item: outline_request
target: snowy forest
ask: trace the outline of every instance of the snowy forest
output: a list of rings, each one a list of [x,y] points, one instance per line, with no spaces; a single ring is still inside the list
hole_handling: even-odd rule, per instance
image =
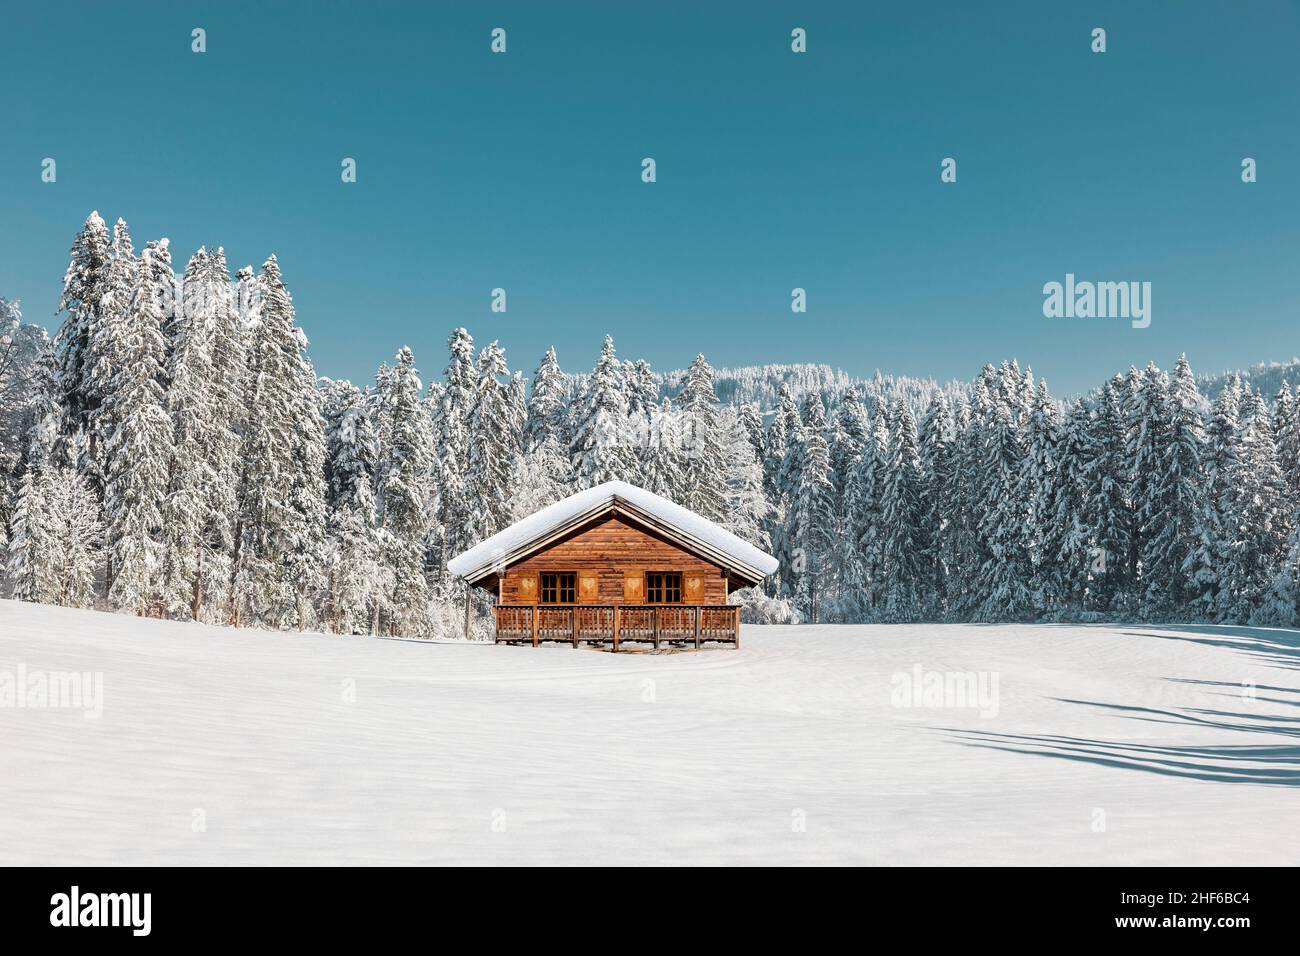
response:
[[[231,274],[222,249],[199,249],[177,274],[166,238],[135,249],[126,223],[91,214],[72,244],[55,336],[23,321],[17,303],[0,299],[0,593],[22,600],[223,624],[361,634],[454,637],[463,633],[465,589],[445,571],[447,559],[516,520],[577,490],[617,477],[669,498],[774,554],[782,566],[760,592],[738,592],[745,620],[839,622],[1149,620],[1296,625],[1300,588],[1300,393],[1282,375],[1270,394],[1238,375],[1198,380],[1185,359],[1123,371],[1088,394],[1062,401],[1014,359],[983,367],[969,384],[878,377],[862,382],[818,366],[776,366],[716,374],[701,354],[687,370],[658,374],[644,361],[623,361],[606,335],[590,371],[565,373],[551,348],[529,377],[510,369],[497,341],[478,348],[464,327],[451,331],[442,377],[425,385],[411,350],[402,347],[366,386],[317,376],[276,258]],[[475,595],[474,630],[486,634],[486,597]]]

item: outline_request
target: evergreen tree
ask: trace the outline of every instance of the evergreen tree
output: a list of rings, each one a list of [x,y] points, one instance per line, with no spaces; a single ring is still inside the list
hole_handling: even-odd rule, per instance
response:
[[[512,387],[508,377],[510,373],[499,345],[494,341],[480,352],[474,401],[469,418],[469,455],[466,472],[468,497],[470,501],[470,538],[474,541],[483,540],[511,523],[511,500],[514,494],[515,463],[520,456],[522,437],[518,429],[520,425],[512,410]]]
[[[1028,514],[1027,502],[1023,500],[1020,474],[1025,462],[1025,437],[1020,423],[1025,416],[1019,370],[1004,367],[999,390],[992,404],[982,468],[984,476],[981,485],[985,492],[979,532],[988,549],[988,556],[979,570],[975,587],[980,600],[977,619],[985,621],[1022,620],[1032,616],[1035,606],[1031,557],[1026,547],[1025,530]]]
[[[728,406],[719,411],[718,429],[723,439],[722,459],[725,463],[726,477],[722,515],[722,526],[753,545],[765,549],[771,545],[764,525],[770,508],[763,491],[761,467],[744,420],[744,410]]]
[[[436,465],[431,424],[419,397],[422,387],[411,351],[404,347],[396,356],[397,362],[379,382],[382,422],[380,430],[385,439],[379,466],[379,493],[380,519],[388,546],[387,564],[393,576],[393,590],[388,602],[391,607],[391,632],[415,636],[427,632],[428,587],[423,570],[424,542],[431,526],[430,477]]]
[[[805,401],[803,426],[799,430],[801,464],[791,500],[789,531],[792,547],[795,598],[814,623],[818,621],[829,559],[832,551],[833,494],[825,412],[820,396],[812,395]]]
[[[1201,501],[1194,526],[1194,543],[1183,569],[1194,592],[1193,613],[1210,620],[1219,620],[1230,602],[1226,572],[1231,544],[1234,538],[1230,508],[1233,475],[1238,469],[1240,434],[1239,418],[1241,391],[1240,382],[1234,377],[1225,383],[1214,403],[1208,425]]]
[[[157,297],[155,247],[144,249],[131,300],[119,317],[114,306],[101,326],[107,340],[103,352],[114,356],[114,367],[104,370],[106,385],[101,396],[100,414],[111,427],[104,440],[105,495],[104,504],[109,565],[112,569],[109,600],[117,609],[145,614],[161,595],[164,552],[161,537],[170,466],[173,458],[172,431],[163,385],[167,353],[162,331],[164,315]]]
[[[1161,444],[1147,459],[1157,471],[1155,481],[1147,484],[1149,498],[1144,507],[1146,539],[1141,558],[1145,588],[1144,609],[1149,616],[1183,611],[1194,598],[1194,584],[1189,576],[1197,543],[1196,526],[1203,504],[1201,481],[1206,439],[1201,413],[1201,398],[1185,355],[1177,361],[1171,381],[1162,376],[1147,376],[1148,389],[1162,391],[1147,403],[1165,417],[1160,433]]]
[[[628,480],[636,472],[635,461],[627,442],[628,412],[622,369],[616,356],[612,337],[605,335],[601,352],[582,397],[571,445],[576,487],[580,490],[612,480]]]
[[[525,446],[529,450],[535,449],[549,438],[559,445],[567,440],[565,422],[567,406],[565,376],[558,362],[555,349],[550,347],[535,372],[527,406],[528,419]]]
[[[236,537],[234,518],[239,512],[238,494],[242,441],[239,433],[245,410],[243,395],[245,334],[232,301],[230,277],[222,251],[200,249],[188,263],[182,283],[182,300],[173,325],[169,353],[167,407],[174,431],[171,477],[164,513],[164,598],[171,613],[195,619],[222,620],[231,581]]]
[[[916,620],[920,609],[919,589],[925,570],[926,539],[921,521],[923,512],[921,464],[917,428],[910,408],[900,398],[890,410],[891,436],[888,462],[880,495],[881,559],[884,581],[882,615],[885,620],[896,621]]]
[[[67,317],[54,341],[58,359],[59,392],[65,405],[67,426],[72,429],[89,430],[91,415],[97,406],[93,396],[92,373],[95,364],[93,345],[102,310],[104,296],[107,291],[111,244],[106,224],[97,211],[91,213],[73,243],[70,262],[65,274],[59,312],[66,312]]]
[[[243,478],[240,490],[240,535],[235,581],[236,620],[246,614],[270,627],[307,627],[312,617],[312,598],[324,590],[325,470],[324,424],[315,391],[315,373],[304,354],[307,338],[295,324],[294,306],[274,255],[265,262],[257,281],[256,323],[250,331],[248,405],[258,413],[247,417],[243,438]]]
[[[949,584],[957,503],[956,486],[958,479],[956,458],[957,446],[957,428],[947,397],[939,392],[931,400],[920,430],[919,439],[921,483],[919,524],[928,531],[925,537],[926,547],[921,557],[923,583],[922,590],[922,604],[928,617],[941,620],[948,616],[950,604]]]
[[[713,384],[713,371],[700,353],[691,364],[678,403],[686,433],[686,453],[683,458],[680,504],[712,521],[723,520],[727,475],[727,466],[718,419],[718,403]]]
[[[1125,448],[1125,427],[1116,379],[1112,379],[1103,388],[1093,420],[1084,469],[1085,500],[1083,524],[1089,528],[1093,543],[1088,571],[1092,580],[1090,590],[1090,610],[1103,611],[1120,610],[1126,582],[1125,563],[1129,550],[1130,521],[1128,460]]]
[[[1219,610],[1228,621],[1246,623],[1264,600],[1285,554],[1291,529],[1292,508],[1288,501],[1266,406],[1258,393],[1247,389],[1241,402],[1241,434],[1237,460],[1230,475],[1231,486],[1227,494],[1227,535],[1228,547],[1223,575],[1227,588],[1220,592]]]
[[[374,633],[388,596],[395,584],[385,562],[385,543],[377,525],[375,489],[379,464],[379,438],[370,400],[349,382],[326,382],[325,387],[326,484],[327,520],[326,566],[327,586],[325,614],[336,632],[347,634]]]

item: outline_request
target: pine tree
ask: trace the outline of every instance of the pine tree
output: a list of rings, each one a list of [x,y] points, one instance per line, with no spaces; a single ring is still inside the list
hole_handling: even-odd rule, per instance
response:
[[[678,399],[678,407],[683,416],[686,442],[679,504],[711,520],[723,520],[727,474],[727,467],[718,420],[718,403],[713,384],[713,371],[703,356],[699,353],[689,368],[683,389]]]
[[[114,367],[103,372],[106,385],[101,396],[100,414],[111,427],[104,439],[105,494],[104,501],[109,566],[113,569],[108,599],[116,608],[144,615],[161,595],[163,558],[162,532],[164,507],[173,455],[172,428],[163,387],[167,351],[162,331],[164,315],[157,297],[155,247],[147,247],[143,253],[131,300],[120,316],[112,309],[101,326],[105,334],[104,353],[114,355]]]
[[[326,512],[324,424],[316,395],[314,371],[305,356],[306,336],[295,324],[294,306],[274,255],[265,262],[257,281],[258,306],[248,352],[248,405],[258,413],[247,417],[243,438],[243,477],[240,487],[240,535],[234,593],[237,620],[246,615],[268,626],[305,628],[311,621],[313,598],[325,588],[323,548]]]
[[[684,470],[682,461],[683,441],[679,430],[680,418],[670,399],[665,397],[658,409],[650,414],[642,466],[642,486],[647,490],[674,501],[679,501],[683,494],[682,477]]]
[[[948,617],[951,597],[949,591],[956,504],[956,485],[958,478],[956,467],[957,429],[948,399],[943,393],[939,393],[932,397],[920,430],[919,448],[922,485],[920,525],[927,530],[925,551],[922,556],[922,573],[925,580],[922,597],[922,605],[930,619],[943,619]]]
[[[1021,424],[1027,415],[1018,369],[1004,367],[998,396],[992,405],[982,469],[984,476],[981,487],[986,491],[978,530],[988,549],[988,555],[977,575],[976,591],[981,601],[976,619],[987,621],[1023,620],[1032,616],[1035,606],[1032,562],[1026,546],[1025,531],[1029,504],[1022,498],[1021,471],[1025,464],[1025,436]]]
[[[559,364],[554,347],[549,347],[535,372],[527,405],[528,419],[525,446],[528,450],[535,449],[549,438],[562,445],[567,439],[565,421],[567,406],[565,376]]]
[[[99,515],[99,502],[89,482],[72,467],[49,465],[26,470],[21,482],[16,511],[15,532],[8,546],[8,567],[17,599],[82,608],[93,607],[95,579],[102,562],[102,526]]]
[[[791,500],[789,520],[795,582],[794,597],[815,624],[819,619],[822,592],[832,552],[831,532],[834,510],[829,448],[826,438],[825,412],[820,396],[810,395],[805,404],[803,424],[799,431],[801,464]]]
[[[379,463],[379,439],[370,400],[349,382],[325,382],[325,401],[327,537],[325,562],[327,582],[325,614],[335,632],[347,634],[373,633],[394,583],[384,559],[384,542],[377,524],[375,488]]]
[[[1225,383],[1215,401],[1208,424],[1201,503],[1195,520],[1193,549],[1183,564],[1189,583],[1195,591],[1193,610],[1196,615],[1214,621],[1220,620],[1230,600],[1226,575],[1230,549],[1234,536],[1231,530],[1230,501],[1233,474],[1238,470],[1240,435],[1240,415],[1241,383],[1234,377]]]
[[[1125,442],[1125,427],[1116,378],[1112,379],[1103,388],[1093,420],[1084,470],[1086,494],[1083,523],[1090,529],[1093,544],[1088,572],[1092,578],[1089,595],[1092,611],[1122,611],[1122,600],[1127,579],[1125,574],[1131,528],[1129,497],[1130,482]]]
[[[1220,593],[1220,611],[1227,620],[1245,624],[1263,602],[1285,555],[1291,530],[1292,508],[1288,501],[1266,406],[1258,393],[1247,389],[1241,404],[1241,433],[1238,457],[1230,476],[1231,486],[1227,494],[1227,539],[1229,543],[1224,571],[1226,590]]]
[[[885,534],[883,500],[894,444],[885,410],[878,406],[870,421],[870,433],[859,464],[851,475],[846,491],[847,507],[851,522],[851,536],[856,545],[849,557],[850,562],[845,571],[845,586],[851,596],[848,602],[849,614],[856,610],[862,619],[878,618],[883,611],[885,576]]]
[[[1073,403],[1064,414],[1060,441],[1057,448],[1057,469],[1052,484],[1050,509],[1045,518],[1055,529],[1056,552],[1048,556],[1046,567],[1040,572],[1043,586],[1049,594],[1058,595],[1064,611],[1080,612],[1086,607],[1088,590],[1092,581],[1092,567],[1096,557],[1093,531],[1088,522],[1087,506],[1089,491],[1087,470],[1091,453],[1091,414],[1087,404],[1081,400]]]
[[[232,301],[230,277],[222,250],[200,250],[188,262],[182,284],[182,300],[173,324],[169,355],[167,406],[174,430],[171,480],[164,510],[164,597],[171,613],[195,619],[223,620],[232,574],[236,536],[233,517],[238,513],[241,438],[239,432],[245,409],[243,397],[245,333]]]
[[[605,335],[601,352],[582,397],[571,445],[576,487],[580,490],[612,480],[629,480],[636,471],[635,460],[627,444],[628,410],[622,368],[616,356],[612,337]]]
[[[436,406],[437,446],[435,456],[435,483],[437,488],[435,548],[440,572],[449,559],[477,542],[473,528],[473,490],[469,487],[470,421],[476,397],[478,375],[475,362],[473,341],[467,330],[457,327],[447,341],[451,359],[444,373],[445,384],[438,395]]]
[[[891,439],[888,462],[880,497],[880,526],[882,530],[883,618],[890,621],[916,620],[920,609],[919,589],[925,569],[924,556],[927,549],[921,520],[923,512],[921,464],[917,428],[910,408],[900,398],[891,409]]]
[[[67,317],[54,341],[58,357],[59,392],[65,405],[67,426],[72,429],[89,430],[91,415],[96,407],[92,384],[94,361],[93,343],[102,312],[103,298],[107,290],[111,245],[106,224],[97,211],[91,213],[73,243],[70,262],[65,274],[59,312],[67,312]]]
[[[49,484],[35,467],[28,466],[21,477],[15,502],[11,533],[7,546],[6,565],[15,600],[52,604],[57,603],[62,586],[61,547],[49,493]]]
[[[770,508],[763,491],[761,467],[744,420],[744,406],[740,409],[729,406],[720,410],[717,425],[723,440],[723,459],[727,471],[722,512],[722,525],[737,536],[760,548],[766,548],[771,544],[764,525]]]
[[[483,540],[511,523],[511,500],[514,495],[515,464],[521,453],[522,436],[519,431],[519,424],[512,410],[512,387],[510,381],[502,381],[509,373],[504,354],[495,340],[482,350],[478,364],[475,397],[469,420],[469,455],[466,472],[468,496],[470,500],[470,538],[475,541]]]
[[[429,494],[430,478],[436,465],[432,428],[419,394],[422,387],[411,351],[405,347],[397,353],[396,363],[379,382],[382,421],[380,431],[385,437],[379,468],[380,520],[388,538],[387,564],[393,576],[393,591],[389,599],[392,632],[407,635],[421,635],[428,630],[428,588],[423,569],[424,544],[433,520]]]
[[[1145,588],[1144,611],[1150,616],[1182,612],[1194,598],[1194,586],[1189,576],[1196,547],[1196,525],[1203,503],[1201,482],[1206,439],[1201,414],[1201,398],[1185,355],[1177,361],[1171,381],[1148,373],[1148,388],[1164,392],[1147,404],[1166,418],[1160,431],[1161,445],[1149,459],[1157,471],[1155,482],[1151,483],[1144,519],[1147,535],[1141,558]]]

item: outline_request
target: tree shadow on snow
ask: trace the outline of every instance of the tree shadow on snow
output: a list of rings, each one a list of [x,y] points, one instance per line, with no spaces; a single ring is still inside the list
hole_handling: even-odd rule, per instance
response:
[[[1228,783],[1249,783],[1279,786],[1300,786],[1300,743],[1200,746],[1157,744],[1140,744],[1057,735],[1013,735],[952,728],[943,729],[964,745],[1076,761],[1178,777]],[[1105,710],[1138,721],[1226,731],[1300,741],[1300,721],[1292,717],[1208,708],[1158,708],[1062,698],[1053,698],[1063,703]],[[1216,681],[1186,681],[1226,686],[1234,685]],[[1300,691],[1276,686],[1275,691],[1294,694]]]
[[[1300,669],[1300,632],[1294,630],[1261,628],[1227,625],[1133,625],[1122,633],[1131,636],[1174,640],[1233,650],[1244,653],[1260,663],[1279,668]]]

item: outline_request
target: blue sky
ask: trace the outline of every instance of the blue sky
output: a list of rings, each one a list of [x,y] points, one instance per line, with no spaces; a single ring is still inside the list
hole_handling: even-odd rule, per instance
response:
[[[500,339],[513,366],[531,370],[550,343],[567,369],[589,368],[607,331],[623,355],[673,369],[703,351],[715,366],[813,360],[849,370],[971,379],[982,362],[1017,356],[1068,394],[1133,363],[1170,363],[1182,349],[1200,372],[1295,356],[1300,314],[1300,4],[1283,2],[905,4],[819,3],[222,3],[7,4],[0,40],[0,295],[22,298],[28,320],[52,324],[69,243],[89,210],[128,219],[137,243],[166,234],[179,265],[199,244],[224,244],[232,267],[278,255],[320,373],[364,380],[402,344],[410,344],[427,376],[444,367],[447,331],[465,324],[479,341]],[[1082,279],[1152,282],[1152,326],[1138,331],[1122,320],[1043,318],[1041,286],[1070,272]],[[489,32],[508,30],[508,54],[490,54]],[[790,53],[789,33],[806,27],[809,53]],[[789,311],[792,287],[807,288],[808,313]],[[340,182],[342,157],[358,160],[358,183]],[[940,160],[957,159],[958,182],[940,183]],[[209,52],[191,53],[190,30],[205,27]],[[1241,183],[1240,161],[1257,159],[1259,182]],[[1106,28],[1108,52],[1090,52],[1090,30]],[[489,311],[492,288],[507,289],[508,312]],[[58,182],[40,182],[41,159],[57,159]],[[641,183],[640,161],[655,157],[659,181]]]

